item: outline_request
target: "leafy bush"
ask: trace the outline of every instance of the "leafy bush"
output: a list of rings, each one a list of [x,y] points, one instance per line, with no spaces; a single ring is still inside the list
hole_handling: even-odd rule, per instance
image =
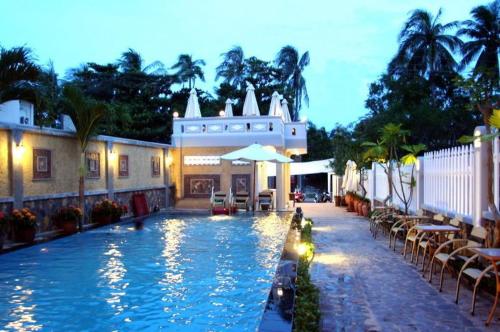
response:
[[[319,331],[320,310],[319,309],[319,291],[310,279],[309,266],[314,254],[314,245],[312,239],[312,219],[306,219],[307,222],[302,229],[301,234],[302,245],[308,249],[300,256],[297,274],[296,295],[295,303],[294,324],[294,331],[299,332],[312,332]]]
[[[83,215],[81,209],[73,206],[69,206],[67,207],[63,207],[58,210],[52,217],[53,220],[55,224],[59,226],[61,223],[67,221],[78,222]]]
[[[16,209],[13,210],[11,215],[9,219],[14,228],[19,228],[36,227],[36,215],[31,211],[27,208],[24,208],[20,210]]]

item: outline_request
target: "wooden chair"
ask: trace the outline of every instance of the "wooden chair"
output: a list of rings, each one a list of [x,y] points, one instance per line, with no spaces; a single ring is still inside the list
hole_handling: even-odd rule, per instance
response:
[[[425,235],[424,233],[419,233],[416,228],[416,226],[426,223],[424,219],[425,217],[423,210],[419,210],[416,215],[418,217],[422,217],[422,220],[418,219],[412,219],[415,221],[412,227],[408,230],[404,245],[403,251],[403,255],[406,260],[406,257],[408,244],[411,244],[411,260],[409,261],[413,262],[413,257],[417,246]]]
[[[405,219],[405,216],[397,216],[396,214],[395,218],[398,220],[391,226],[389,233],[389,248],[391,248],[392,241],[393,243],[393,248],[394,252],[396,249],[397,237],[400,233],[401,234],[403,235],[417,223],[417,220],[413,219]]]
[[[469,239],[454,239],[447,241],[438,247],[435,252],[431,261],[429,282],[432,282],[432,277],[434,273],[435,263],[439,262],[441,265],[439,292],[441,292],[444,284],[444,273],[445,269],[449,269],[449,262],[456,261],[458,258],[466,262],[472,255],[468,249],[476,247],[482,247],[486,240],[487,232],[485,228],[481,227],[473,227]],[[449,250],[449,253],[445,252]]]
[[[422,256],[423,256],[422,266],[424,270],[425,268],[425,263],[428,251],[431,251],[429,250],[428,249],[430,244],[428,236],[428,234],[422,235],[422,238],[418,241],[418,245],[416,249],[416,260],[415,264],[418,266],[419,257],[420,251],[421,248],[423,252]],[[438,214],[434,215],[432,220],[434,224],[441,224],[444,222],[445,218],[442,214]],[[454,224],[457,221],[453,221]],[[454,225],[452,224],[452,226],[456,226]]]
[[[384,224],[388,224],[393,222],[394,209],[392,208],[387,208],[383,207],[385,208],[378,208],[374,210],[370,218],[370,230],[372,234],[373,237],[376,238],[380,229],[384,230]]]

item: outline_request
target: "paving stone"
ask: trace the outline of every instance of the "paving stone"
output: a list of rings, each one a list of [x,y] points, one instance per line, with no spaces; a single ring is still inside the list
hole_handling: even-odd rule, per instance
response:
[[[439,277],[435,278],[432,285],[423,278],[420,269],[409,263],[409,255],[406,262],[400,253],[403,246],[399,241],[396,252],[388,248],[388,239],[379,233],[377,240],[372,239],[367,220],[329,204],[301,204],[306,216],[314,219],[313,233],[316,249],[316,254],[311,267],[312,280],[320,290],[320,305],[322,313],[321,327],[323,331],[484,331],[500,331],[499,311],[490,328],[485,328],[484,323],[492,303],[492,297],[486,294],[479,296],[475,316],[469,315],[471,292],[464,284],[459,306],[454,303],[454,292],[457,280],[448,275],[443,292],[439,294],[437,285]]]

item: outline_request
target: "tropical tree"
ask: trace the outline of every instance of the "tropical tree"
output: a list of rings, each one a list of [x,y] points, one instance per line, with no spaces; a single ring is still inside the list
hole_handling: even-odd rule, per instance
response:
[[[295,47],[288,45],[282,48],[277,55],[275,60],[279,69],[281,70],[283,82],[289,85],[293,91],[294,99],[292,114],[292,120],[294,121],[298,120],[303,100],[305,101],[307,106],[309,105],[309,97],[307,92],[306,81],[303,75],[304,68],[309,65],[310,61],[309,52],[307,51],[299,57],[299,52]]]
[[[204,81],[205,81],[204,73],[202,67],[206,65],[205,61],[201,59],[193,60],[191,55],[185,54],[181,54],[178,58],[177,63],[172,66],[171,69],[177,69],[177,73],[175,75],[180,83],[188,82],[189,90],[195,86],[196,77]]]
[[[245,82],[246,68],[244,54],[243,49],[239,46],[235,46],[227,52],[220,54],[223,58],[222,62],[216,69],[216,81],[220,78],[224,78],[223,83],[229,84],[235,88],[242,88]]]
[[[464,21],[461,29],[456,33],[461,36],[466,36],[469,40],[462,45],[461,51],[463,55],[461,65],[462,69],[476,60],[474,67],[473,72],[476,75],[486,72],[490,72],[491,79],[498,85],[499,77],[499,70],[498,51],[500,44],[500,1],[496,0],[488,5],[479,6],[472,9],[471,14],[473,19]]]
[[[441,8],[434,17],[429,11],[418,9],[411,13],[410,17],[405,23],[398,39],[400,45],[396,55],[389,65],[389,73],[399,75],[418,75],[432,80],[437,74],[450,73],[454,73],[457,65],[452,53],[461,46],[462,42],[457,36],[447,33],[451,30],[458,26],[458,22],[452,22],[445,24],[440,23],[442,11]]]
[[[123,52],[121,56],[118,60],[118,65],[123,73],[139,73],[143,74],[145,73],[162,74],[166,74],[166,71],[162,62],[158,61],[155,61],[148,65],[144,67],[144,61],[142,57],[138,52],[131,48],[130,47],[127,51]]]
[[[23,47],[15,47],[10,49],[0,48],[0,103],[9,99],[22,98],[33,101],[36,99],[35,94],[35,85],[41,71],[39,66],[35,62],[34,56],[29,48]]]
[[[95,134],[95,131],[99,123],[105,114],[107,107],[104,103],[97,102],[84,96],[81,90],[72,85],[66,85],[63,89],[63,103],[65,111],[71,118],[76,129],[76,136],[79,143],[80,151],[79,186],[79,206],[84,215],[79,223],[80,231],[82,228],[82,221],[85,215],[85,210],[84,206],[85,174],[86,170],[85,166],[85,162],[87,147],[91,136]]]

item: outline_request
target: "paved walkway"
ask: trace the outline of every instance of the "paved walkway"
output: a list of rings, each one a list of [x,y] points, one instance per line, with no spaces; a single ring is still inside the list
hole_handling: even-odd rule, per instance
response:
[[[314,283],[319,287],[322,316],[321,326],[324,331],[500,331],[500,310],[496,313],[496,317],[488,329],[483,326],[492,302],[492,298],[480,293],[475,317],[469,314],[471,291],[464,286],[460,305],[454,304],[454,288],[457,280],[449,278],[443,293],[439,293],[435,281],[433,286],[423,279],[415,266],[404,261],[398,250],[394,252],[388,248],[387,238],[382,235],[375,241],[371,236],[367,220],[329,204],[302,204],[306,216],[314,219],[313,235],[316,246],[316,254],[311,272]]]

